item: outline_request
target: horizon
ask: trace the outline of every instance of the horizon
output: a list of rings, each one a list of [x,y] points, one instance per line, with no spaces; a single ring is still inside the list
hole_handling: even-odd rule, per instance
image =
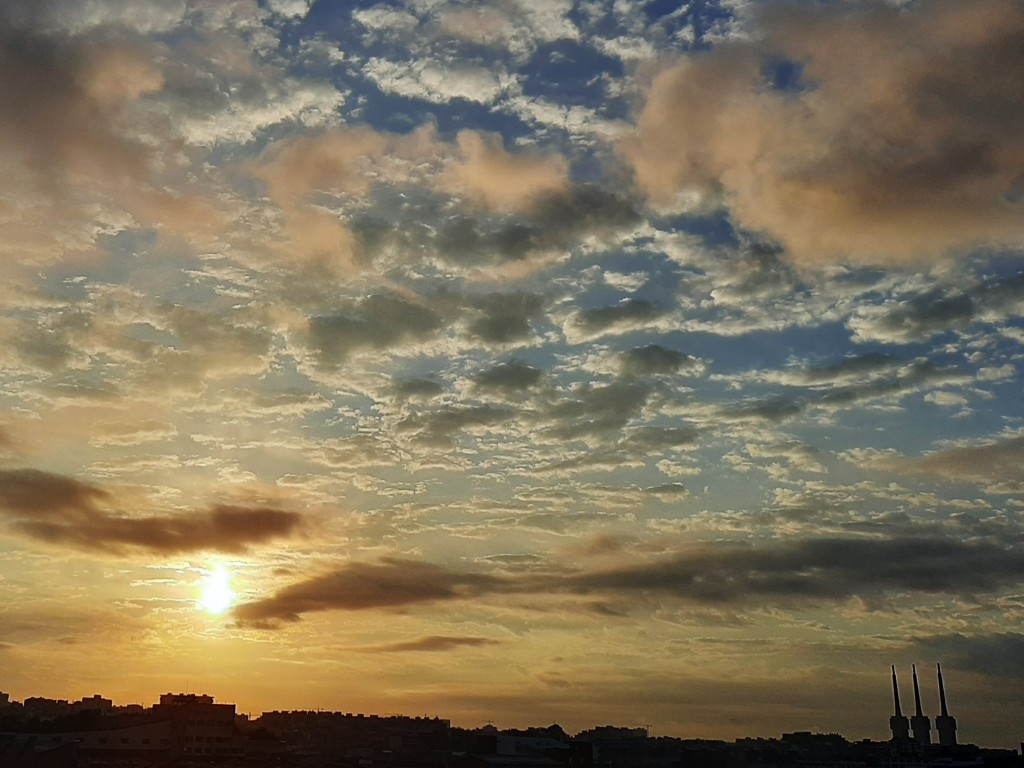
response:
[[[884,739],[892,703],[887,669],[895,663],[908,701],[910,665],[942,663],[949,703],[967,741],[1004,747],[1024,740],[1024,2],[1010,0],[169,0],[0,0],[0,554],[0,684],[15,691],[100,691],[121,701],[192,679],[250,709],[266,705],[445,713],[450,720],[650,723],[654,732],[720,738],[808,729]],[[934,679],[923,676],[923,706],[939,710]]]
[[[149,709],[164,696],[211,696],[215,703],[234,705],[236,713],[251,718],[272,712],[311,712],[387,718],[400,717],[438,719],[449,722],[451,726],[471,730],[492,726],[502,730],[541,728],[556,725],[564,728],[560,719],[543,722],[518,723],[513,725],[496,725],[492,717],[479,724],[458,723],[441,712],[389,712],[385,713],[366,710],[313,706],[246,708],[231,699],[212,694],[207,691],[191,691],[187,684],[185,690],[178,692],[171,690],[156,694],[151,704],[148,699],[119,701],[100,692],[74,697],[30,695],[10,698],[10,702],[22,704],[29,698],[41,698],[70,704],[83,703],[97,696],[111,701],[113,707],[139,705]],[[661,736],[684,739],[709,739],[723,741],[736,741],[746,738],[778,738],[788,733],[808,732],[829,735],[839,735],[851,743],[866,739],[877,742],[885,742],[891,739],[866,736],[850,736],[840,730],[794,728],[780,731],[776,736],[762,733],[712,737],[699,734],[655,733],[653,725],[648,723],[596,722],[570,727],[566,732],[570,735],[601,727],[642,728],[651,739]],[[1017,750],[1022,741],[1011,741],[992,744],[972,741],[959,736],[959,744],[975,744],[984,748],[1009,748]],[[931,730],[936,730],[935,718],[939,713],[939,707],[932,713],[922,703],[922,712],[929,720]],[[958,720],[958,734],[963,734],[963,717]],[[900,710],[907,716],[909,711],[900,703]],[[10,691],[0,691],[11,695]],[[929,697],[923,696],[922,702]],[[900,693],[900,702],[904,700]],[[956,712],[949,713],[956,717]]]

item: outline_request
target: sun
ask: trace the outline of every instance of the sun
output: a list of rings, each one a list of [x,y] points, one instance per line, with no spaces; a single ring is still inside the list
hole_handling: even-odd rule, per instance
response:
[[[220,615],[230,608],[235,596],[231,588],[229,574],[222,566],[218,566],[208,573],[202,582],[199,607],[211,615]]]

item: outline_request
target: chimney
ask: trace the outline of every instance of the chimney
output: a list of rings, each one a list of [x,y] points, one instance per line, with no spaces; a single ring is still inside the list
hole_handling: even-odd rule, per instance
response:
[[[913,681],[915,699],[916,711],[914,716],[910,718],[910,722],[913,732],[913,740],[922,745],[931,745],[931,726],[929,718],[924,715],[922,709],[919,685],[916,669],[916,665],[912,665]]]
[[[957,746],[956,734],[957,726],[955,718],[948,714],[947,704],[945,694],[941,666],[937,663],[937,671],[940,701],[941,714],[936,717],[936,729],[938,733],[939,744],[943,746]]]
[[[893,742],[905,742],[909,740],[909,723],[907,718],[903,715],[901,710],[895,666],[893,664],[892,669],[892,682],[894,701],[894,715],[890,717],[890,726]]]

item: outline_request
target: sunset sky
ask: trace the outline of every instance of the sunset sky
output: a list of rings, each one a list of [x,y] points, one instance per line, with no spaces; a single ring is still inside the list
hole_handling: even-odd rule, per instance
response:
[[[721,738],[810,730],[888,739],[891,663],[911,706],[910,663],[919,664],[926,714],[937,714],[936,661],[963,741],[1014,747],[1024,738],[1024,13],[1019,0],[693,0],[393,0],[0,0],[0,687],[14,698],[103,696],[149,704],[165,691],[207,692],[248,712],[294,708],[441,716],[459,725],[650,725],[655,735]]]

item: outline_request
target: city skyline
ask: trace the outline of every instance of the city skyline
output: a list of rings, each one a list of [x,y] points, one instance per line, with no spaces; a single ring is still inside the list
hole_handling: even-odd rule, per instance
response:
[[[805,729],[887,739],[893,664],[903,684],[941,660],[950,707],[964,741],[1015,747],[1024,735],[1024,5],[1017,0],[96,0],[0,0],[0,555],[0,689],[49,696],[104,694],[125,702],[201,680],[205,692],[241,706],[443,713],[456,722],[649,724],[654,732],[722,738]],[[922,674],[922,712],[939,715],[936,687]]]
[[[935,718],[930,718],[924,713],[916,665],[912,665],[912,673],[915,708],[915,715],[909,718],[903,715],[896,666],[892,665],[892,690],[894,714],[889,718],[890,736],[888,740],[894,744],[914,742],[926,746],[956,747],[969,744],[957,738],[957,722],[948,710],[941,666],[936,663],[936,680],[940,705]],[[140,702],[116,702],[98,693],[78,699],[57,699],[27,695],[22,701],[12,699],[9,692],[0,690],[0,717],[12,711],[7,707],[22,708],[24,713],[15,717],[42,716],[45,721],[90,710],[105,714],[147,706]],[[288,712],[319,712],[355,717],[433,719],[451,723],[450,719],[438,713],[415,715],[404,713],[378,713],[315,709],[284,710],[274,708],[261,714]],[[186,691],[178,693],[169,692],[160,694],[155,700],[162,708],[174,703],[197,703],[205,706],[214,704],[236,706],[233,702],[220,700],[206,693]],[[582,728],[580,732],[596,729],[610,729],[642,731],[647,736],[656,736],[650,732],[651,724],[594,723]],[[560,727],[560,723],[538,723],[524,727],[537,729]],[[496,725],[489,718],[483,725],[490,728],[507,729]],[[484,727],[455,723],[456,727],[470,729]],[[932,739],[931,728],[933,720],[935,724],[936,738]],[[238,713],[250,719],[254,716],[252,712]],[[829,731],[818,735],[838,734],[838,731]],[[679,738],[680,734],[657,734]],[[524,726],[507,726],[511,729]],[[737,739],[750,737],[741,735]]]

